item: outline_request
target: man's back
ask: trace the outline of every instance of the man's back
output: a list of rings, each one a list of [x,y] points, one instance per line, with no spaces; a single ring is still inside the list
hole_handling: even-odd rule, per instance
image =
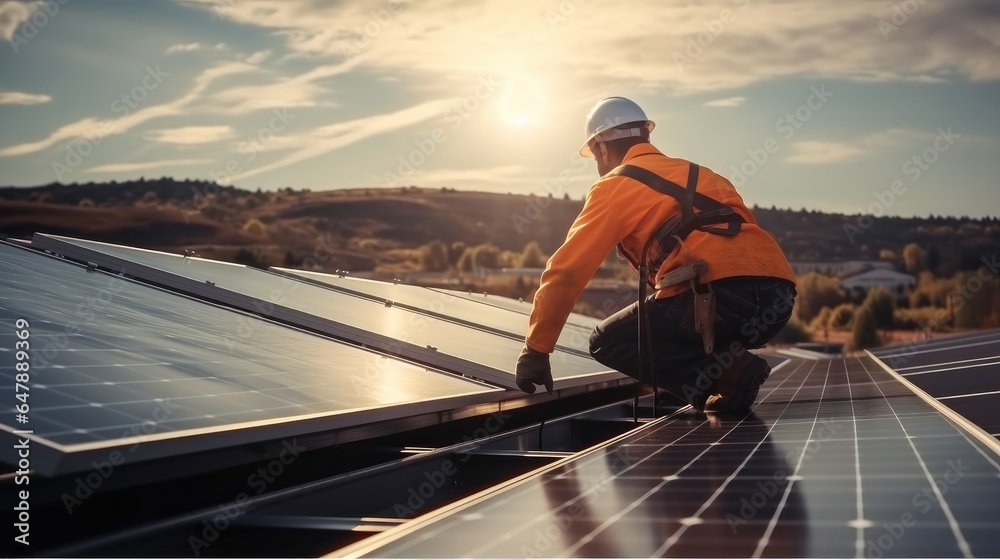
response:
[[[658,277],[696,260],[705,260],[709,265],[708,270],[701,280],[707,282],[741,276],[775,277],[794,281],[794,276],[780,248],[770,235],[763,231],[731,182],[707,168],[700,167],[697,192],[735,210],[745,221],[739,234],[729,237],[694,230],[684,241],[684,245],[653,274]],[[659,225],[671,217],[680,214],[681,207],[678,201],[632,179],[619,177],[606,177],[600,181],[604,196],[614,196],[618,201],[616,210],[623,216],[641,216],[634,229],[621,242],[634,263],[643,247]],[[650,144],[639,144],[628,151],[623,163],[644,168],[667,180],[682,186],[686,185],[691,165],[688,161],[663,155]],[[685,290],[685,285],[664,288],[657,293],[658,298],[673,296]]]

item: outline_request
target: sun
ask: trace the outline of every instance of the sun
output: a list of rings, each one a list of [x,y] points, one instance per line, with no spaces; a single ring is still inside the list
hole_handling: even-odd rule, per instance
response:
[[[541,81],[531,76],[521,75],[513,75],[506,80],[498,102],[499,116],[501,122],[509,128],[518,129],[532,128],[540,124],[544,119],[547,103],[547,97],[545,89]]]

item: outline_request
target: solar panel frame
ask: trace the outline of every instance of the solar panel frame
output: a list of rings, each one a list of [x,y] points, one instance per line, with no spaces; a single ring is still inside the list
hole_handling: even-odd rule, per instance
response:
[[[10,425],[6,417],[0,420],[0,460],[17,465],[16,442],[26,437],[35,444],[31,447],[32,469],[44,476],[52,476],[92,469],[92,461],[105,461],[113,451],[123,452],[131,463],[211,450],[231,449],[248,444],[260,444],[281,439],[362,426],[385,421],[438,413],[502,400],[507,390],[395,358],[386,358],[405,366],[461,381],[469,390],[461,393],[392,404],[279,416],[264,420],[222,423],[213,426],[148,433],[135,432],[126,436],[127,430],[121,430],[122,437],[110,437],[87,442],[64,443],[34,433],[39,421],[44,424],[46,416],[40,414],[38,408],[29,414],[35,424],[28,423],[27,428]],[[227,308],[99,270],[88,271],[86,266],[42,253],[32,249],[0,241],[0,255],[9,248],[18,260],[45,259],[47,265],[57,262],[56,268],[66,267],[68,278],[72,273],[95,274],[109,281],[125,282],[144,297],[157,294],[157,299],[180,301],[192,304],[223,316],[250,316],[243,312]],[[294,337],[304,337],[310,341],[324,341],[334,349],[341,348],[377,358],[379,353],[349,345],[318,334],[259,318],[254,318]],[[11,350],[3,347],[1,354]],[[1,338],[10,338],[6,332]],[[49,384],[62,389],[62,385]]]
[[[91,248],[90,245],[143,253],[172,258],[189,258],[174,254],[70,238],[36,232],[31,240],[33,247],[138,278],[252,313],[262,314],[262,302],[246,294],[148,265],[132,261]],[[392,338],[325,317],[305,312],[279,303],[265,302],[269,318],[346,340],[434,367],[468,376],[510,389],[517,389],[512,371],[502,370],[455,355],[441,352],[430,345],[426,347]],[[628,383],[634,382],[618,372],[605,369],[594,361],[597,371],[584,373],[562,374],[555,371],[554,389],[561,390],[610,381]],[[299,280],[242,265],[191,257],[191,261],[251,270],[289,282],[311,286]],[[555,370],[562,360],[592,360],[577,353],[557,351],[552,356],[551,360]]]

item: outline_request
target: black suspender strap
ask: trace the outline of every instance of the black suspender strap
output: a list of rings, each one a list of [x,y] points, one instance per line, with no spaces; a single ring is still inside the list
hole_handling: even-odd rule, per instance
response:
[[[681,202],[682,210],[682,219],[685,224],[693,221],[694,217],[694,211],[696,191],[700,168],[697,164],[689,163],[689,168],[688,179],[684,198]]]
[[[655,239],[660,247],[660,255],[652,259],[653,270],[657,269],[659,265],[674,248],[677,242],[675,238],[685,239],[694,230],[718,235],[731,236],[738,234],[745,220],[734,209],[696,191],[700,167],[690,162],[687,184],[683,187],[644,168],[632,165],[622,165],[609,172],[606,176],[624,176],[637,181],[665,195],[676,199],[681,207],[681,215],[667,220],[657,228],[647,243],[647,249]],[[633,260],[624,248],[619,242],[619,252]],[[645,250],[643,255],[638,255],[639,260],[648,262]],[[639,268],[640,263],[632,262]],[[695,214],[695,208],[701,211]]]
[[[678,231],[674,233],[683,239],[692,231],[697,230],[709,233],[730,236],[739,232],[745,220],[730,207],[696,191],[700,166],[691,163],[686,187],[682,187],[646,169],[631,165],[622,165],[609,172],[607,176],[625,176],[644,184],[665,195],[675,198],[681,206],[681,224]],[[699,209],[700,213],[695,214],[694,209]],[[716,227],[724,223],[726,227]]]

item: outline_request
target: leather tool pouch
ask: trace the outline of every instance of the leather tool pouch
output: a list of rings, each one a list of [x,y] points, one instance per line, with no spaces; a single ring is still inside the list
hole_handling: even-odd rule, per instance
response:
[[[694,303],[694,314],[695,331],[702,336],[704,352],[710,355],[714,350],[716,310],[716,303],[714,291],[710,286],[697,286],[693,289]]]

